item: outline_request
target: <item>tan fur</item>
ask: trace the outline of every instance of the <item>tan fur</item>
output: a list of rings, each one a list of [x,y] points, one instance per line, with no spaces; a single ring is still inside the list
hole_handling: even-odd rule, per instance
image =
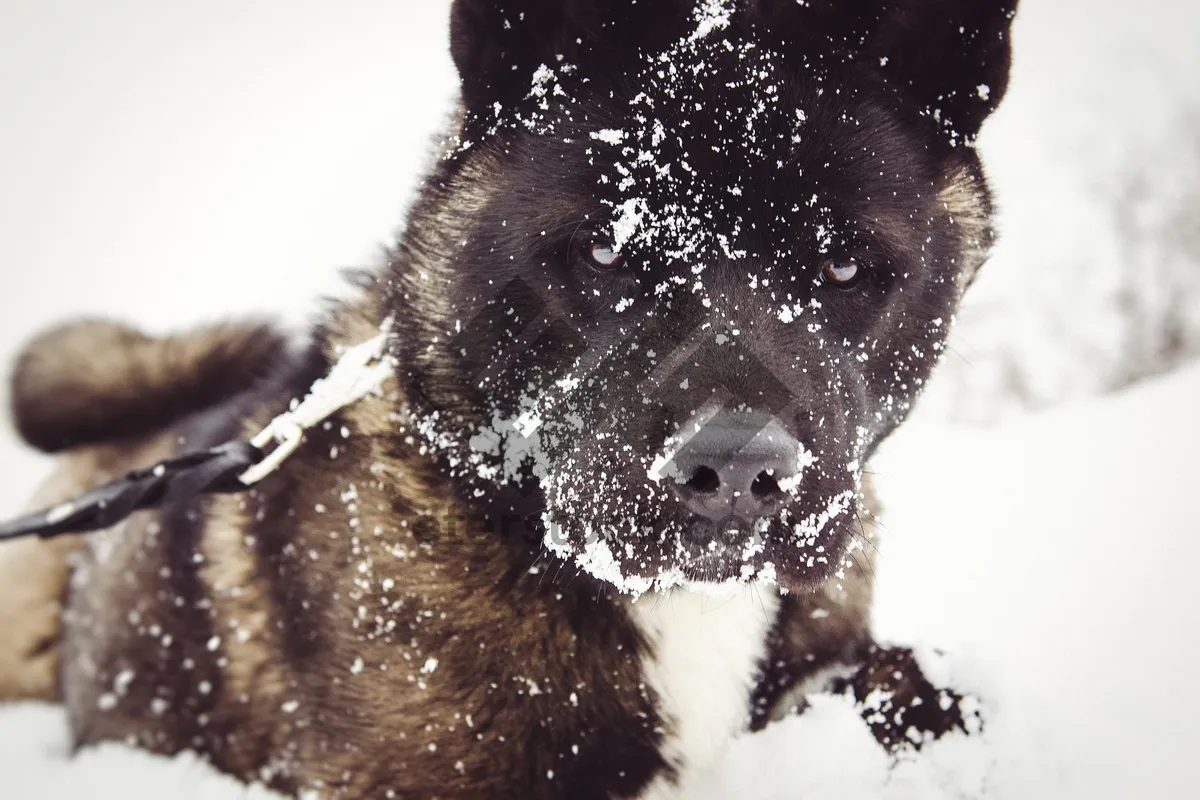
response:
[[[4,609],[0,626],[0,702],[23,700],[59,700],[58,662],[61,604],[68,577],[67,559],[77,546],[77,536],[44,543],[35,539],[13,542],[0,547],[0,608]]]
[[[33,538],[0,544],[0,608],[3,612],[0,628],[0,701],[25,700],[56,700],[60,698],[59,659],[62,626],[61,615],[70,575],[70,561],[87,540],[84,536],[70,535],[45,541]],[[78,451],[61,458],[56,469],[35,495],[29,506],[30,511],[51,507],[135,468],[165,458],[171,447],[165,436],[155,440],[136,446],[101,446]]]
[[[199,547],[205,561],[201,574],[207,585],[217,632],[221,636],[228,666],[224,669],[224,694],[238,703],[244,712],[243,734],[248,738],[261,739],[270,737],[274,718],[278,712],[278,698],[285,687],[284,671],[277,657],[279,643],[270,625],[269,608],[262,581],[256,579],[257,563],[246,539],[250,525],[243,498],[224,496],[214,499],[210,506],[211,518]],[[228,769],[240,774],[252,775],[257,767],[254,750],[237,748],[231,751]]]
[[[939,190],[938,197],[962,236],[964,242],[961,268],[959,274],[960,290],[966,290],[989,255],[993,238],[990,202],[984,183],[968,168],[963,167],[951,173],[943,187]]]

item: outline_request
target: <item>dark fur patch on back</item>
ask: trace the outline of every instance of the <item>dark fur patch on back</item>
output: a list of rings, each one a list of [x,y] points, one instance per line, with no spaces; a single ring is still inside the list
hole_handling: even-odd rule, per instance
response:
[[[222,324],[162,338],[151,337],[131,328],[108,321],[81,321],[48,331],[27,346],[18,361],[12,378],[11,409],[15,425],[26,442],[46,452],[56,452],[85,445],[144,436],[190,414],[213,405],[248,388],[284,356],[288,344],[282,333],[265,324]]]

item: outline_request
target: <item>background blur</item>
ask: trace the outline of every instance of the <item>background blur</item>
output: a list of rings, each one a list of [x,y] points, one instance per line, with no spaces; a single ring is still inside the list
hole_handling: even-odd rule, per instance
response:
[[[141,323],[149,330],[165,330],[219,317],[262,312],[299,322],[318,307],[318,296],[340,289],[339,267],[371,264],[400,223],[411,193],[457,90],[446,43],[449,0],[258,1],[164,2],[157,0],[0,0],[0,360],[7,365],[23,341],[43,326],[77,315],[111,316]],[[6,427],[0,440],[0,507],[12,508],[28,494],[40,464],[21,452]]]
[[[1200,526],[1191,507],[1200,419],[1200,172],[1200,3],[1195,0],[1021,0],[1011,92],[980,138],[1000,209],[1001,242],[964,308],[949,354],[918,415],[876,465],[891,530],[880,562],[878,627],[886,636],[934,641],[988,667],[970,672],[1008,714],[997,726],[1006,768],[987,780],[995,794],[1013,797],[1192,797],[1193,754],[1200,751],[1200,697],[1191,688],[1198,645]],[[158,332],[224,316],[266,312],[299,326],[339,284],[338,267],[371,265],[397,228],[454,95],[455,78],[445,44],[448,0],[207,0],[204,4],[151,0],[0,0],[0,363],[7,365],[25,339],[48,324],[79,315],[119,317]],[[0,515],[16,513],[48,466],[0,427]],[[743,753],[712,796],[778,769]]]

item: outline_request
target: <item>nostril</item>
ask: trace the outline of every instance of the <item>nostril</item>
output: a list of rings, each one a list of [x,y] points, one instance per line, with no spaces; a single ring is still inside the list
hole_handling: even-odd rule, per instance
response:
[[[691,479],[686,484],[688,487],[702,494],[713,494],[717,492],[720,487],[721,482],[718,473],[709,467],[700,467],[696,471]]]
[[[751,486],[751,494],[755,497],[761,500],[765,500],[781,496],[783,493],[781,488],[773,476],[764,470],[756,478]]]

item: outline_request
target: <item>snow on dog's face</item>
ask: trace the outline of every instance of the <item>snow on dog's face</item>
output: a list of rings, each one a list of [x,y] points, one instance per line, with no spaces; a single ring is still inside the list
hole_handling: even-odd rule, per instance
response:
[[[792,590],[815,585],[841,569],[854,543],[863,464],[880,440],[904,418],[936,360],[963,286],[987,249],[989,201],[970,141],[1004,91],[1010,7],[1000,2],[657,2],[460,2],[454,5],[453,49],[463,79],[464,119],[437,177],[441,189],[413,214],[423,231],[396,260],[405,377],[423,437],[457,481],[464,499],[483,507],[500,532],[524,531],[549,552],[633,594],[682,582],[773,580]]]

